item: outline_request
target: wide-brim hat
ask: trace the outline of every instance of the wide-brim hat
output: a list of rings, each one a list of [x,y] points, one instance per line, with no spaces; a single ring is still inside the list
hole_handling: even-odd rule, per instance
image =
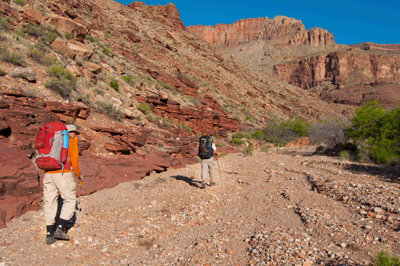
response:
[[[77,127],[74,125],[66,125],[68,132],[78,132]]]

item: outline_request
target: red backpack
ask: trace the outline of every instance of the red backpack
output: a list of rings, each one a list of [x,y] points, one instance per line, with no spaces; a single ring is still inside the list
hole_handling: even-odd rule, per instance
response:
[[[64,165],[67,161],[68,155],[68,132],[67,128],[65,124],[61,122],[49,122],[39,129],[36,140],[35,144],[36,150],[36,158],[35,162],[38,168],[46,171],[53,170],[64,169]]]

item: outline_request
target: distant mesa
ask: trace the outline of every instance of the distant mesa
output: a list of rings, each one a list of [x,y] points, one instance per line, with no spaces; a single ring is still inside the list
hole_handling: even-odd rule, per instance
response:
[[[188,28],[209,43],[219,47],[226,47],[231,48],[250,41],[261,40],[271,41],[277,49],[286,46],[301,46],[305,45],[314,46],[318,46],[335,44],[334,39],[332,34],[325,30],[320,28],[313,28],[307,31],[301,21],[283,16],[277,16],[272,19],[266,18],[252,18],[239,20],[230,24],[218,24],[214,26],[201,26],[203,25],[189,26]]]

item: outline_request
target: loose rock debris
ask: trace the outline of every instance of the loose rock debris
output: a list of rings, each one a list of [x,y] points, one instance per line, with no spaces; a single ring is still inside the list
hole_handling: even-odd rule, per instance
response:
[[[200,182],[200,164],[188,165],[184,168],[151,175],[140,181],[121,184],[111,189],[104,190],[82,198],[81,203],[82,209],[78,243],[76,239],[76,225],[69,233],[72,239],[68,242],[58,241],[48,247],[45,243],[45,231],[43,211],[31,211],[8,223],[8,227],[0,230],[0,265],[205,265],[369,265],[378,252],[383,250],[395,255],[399,255],[400,227],[400,186],[396,177],[389,175],[394,169],[378,169],[374,166],[373,174],[368,173],[369,166],[340,161],[336,158],[314,155],[315,147],[290,148],[290,153],[279,150],[267,154],[261,153],[244,157],[237,154],[230,154],[219,160],[220,172],[216,171],[217,185],[201,191],[196,184]]]

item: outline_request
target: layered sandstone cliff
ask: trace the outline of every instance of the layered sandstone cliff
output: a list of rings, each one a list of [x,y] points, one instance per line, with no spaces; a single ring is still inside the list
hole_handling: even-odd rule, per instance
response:
[[[331,53],[315,56],[274,66],[274,77],[287,82],[293,85],[303,88],[309,88],[317,85],[324,81],[330,81],[334,84],[344,84],[352,72],[359,71],[363,76],[374,79],[400,82],[400,58],[374,54],[365,54],[354,52],[335,52]]]
[[[304,45],[317,46],[334,44],[334,36],[325,30],[318,28],[314,28],[307,31],[301,21],[295,19],[282,16],[277,16],[272,19],[266,18],[258,18],[242,19],[230,24],[218,24],[214,26],[201,26],[203,25],[189,26],[188,28],[198,35],[204,40],[219,47],[234,47],[240,44],[256,40],[261,40],[272,41],[277,48],[288,46],[300,46]]]

